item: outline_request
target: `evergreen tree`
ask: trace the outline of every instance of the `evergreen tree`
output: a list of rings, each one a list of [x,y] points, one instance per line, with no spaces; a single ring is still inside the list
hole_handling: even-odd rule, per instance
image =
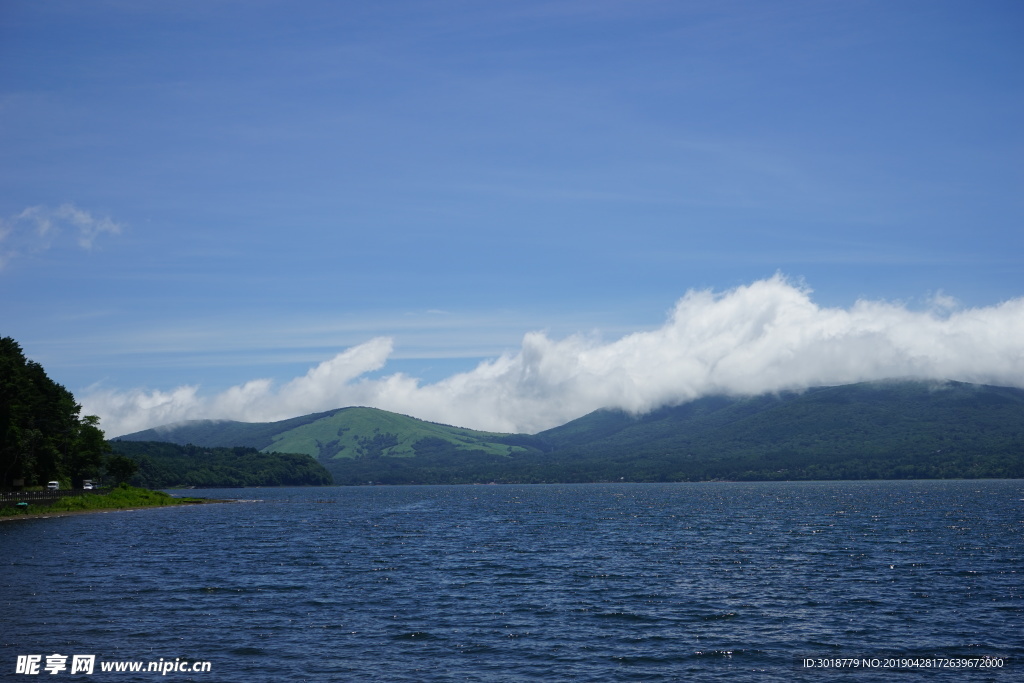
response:
[[[108,448],[95,416],[80,417],[81,408],[68,390],[48,377],[40,364],[26,359],[21,347],[13,338],[4,337],[0,339],[0,489],[15,486],[39,486],[52,479],[80,486],[82,479],[96,475]]]

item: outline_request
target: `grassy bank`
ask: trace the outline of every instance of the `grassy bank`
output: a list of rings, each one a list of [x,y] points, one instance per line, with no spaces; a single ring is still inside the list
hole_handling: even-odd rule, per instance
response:
[[[89,494],[65,497],[50,505],[30,505],[26,508],[8,507],[0,508],[0,518],[30,514],[47,514],[99,510],[111,510],[133,508],[163,506],[209,502],[205,499],[195,498],[175,498],[164,492],[132,487],[123,484],[105,494]]]

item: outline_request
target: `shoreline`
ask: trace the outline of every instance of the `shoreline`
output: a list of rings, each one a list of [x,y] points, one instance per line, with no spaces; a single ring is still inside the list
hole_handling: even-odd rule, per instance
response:
[[[226,503],[237,502],[231,499],[198,499],[193,501],[184,501],[170,505],[131,506],[120,508],[100,508],[77,510],[42,512],[29,512],[21,514],[0,516],[0,523],[10,521],[25,519],[42,519],[100,513],[123,512],[165,508],[173,508],[186,505],[201,505],[215,503]]]

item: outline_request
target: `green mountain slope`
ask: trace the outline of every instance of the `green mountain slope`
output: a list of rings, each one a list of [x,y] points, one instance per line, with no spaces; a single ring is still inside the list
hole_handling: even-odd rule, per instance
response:
[[[968,477],[1024,477],[1024,390],[950,382],[930,383],[900,381],[817,388],[803,392],[745,397],[708,397],[638,416],[611,410],[598,411],[534,436],[489,433],[440,425],[371,408],[349,408],[267,424],[201,421],[121,437],[209,446],[250,446],[264,451],[297,452],[313,456],[329,470],[337,484],[382,483],[563,482],[608,481],[696,481],[714,479],[846,479]]]
[[[418,480],[420,470],[429,470],[431,482],[447,476],[444,472],[477,472],[484,463],[489,467],[518,455],[539,452],[542,442],[530,436],[492,433],[437,424],[373,408],[352,407],[271,423],[250,423],[204,420],[186,422],[118,437],[122,441],[160,441],[209,447],[247,446],[264,452],[303,453],[314,457],[330,471],[336,482],[342,484]]]
[[[339,411],[327,411],[270,423],[250,423],[227,420],[195,420],[167,425],[117,437],[117,440],[130,441],[159,441],[184,445],[191,444],[209,447],[228,447],[243,446],[262,450],[272,445],[274,436],[333,415]]]
[[[524,450],[523,446],[511,444],[506,439],[509,435],[458,428],[425,421],[373,408],[355,407],[343,409],[305,425],[274,435],[270,448],[278,451],[306,453],[319,458],[408,457],[416,455],[417,445],[426,440],[439,440],[458,450],[477,451],[493,455],[506,455]]]

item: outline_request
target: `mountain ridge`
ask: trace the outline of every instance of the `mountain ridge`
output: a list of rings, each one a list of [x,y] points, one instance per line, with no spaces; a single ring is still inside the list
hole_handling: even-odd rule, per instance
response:
[[[307,453],[328,468],[337,483],[454,483],[570,481],[679,481],[711,479],[973,477],[1024,477],[1024,389],[964,383],[891,380],[740,397],[710,396],[636,415],[605,408],[534,435],[485,432],[432,423],[372,408],[351,407],[269,423],[199,421],[121,436],[126,440],[160,440],[208,446],[249,446],[271,451]]]

